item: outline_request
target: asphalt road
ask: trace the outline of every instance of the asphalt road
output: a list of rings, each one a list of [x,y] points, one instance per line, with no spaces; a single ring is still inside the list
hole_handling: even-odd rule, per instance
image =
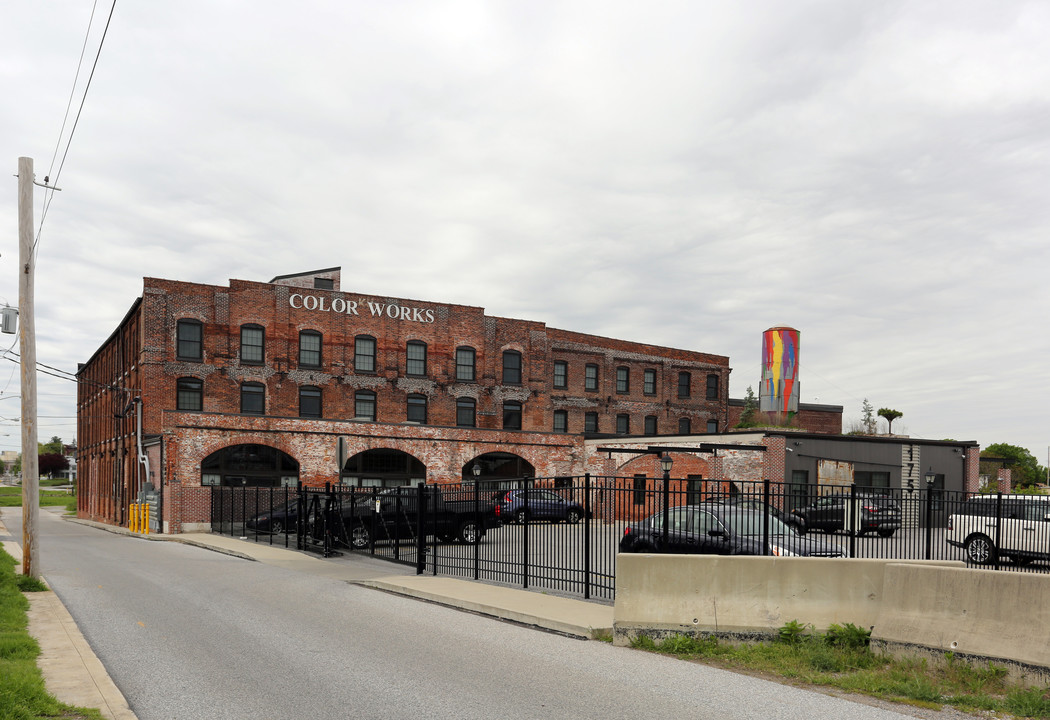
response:
[[[602,718],[717,718],[721,720],[819,718],[886,719],[910,716],[817,693],[598,642],[575,640],[339,582],[170,542],[151,542],[67,522],[44,510],[39,525],[40,569],[70,612],[141,720],[336,718]],[[11,535],[21,537],[16,517],[5,515]]]

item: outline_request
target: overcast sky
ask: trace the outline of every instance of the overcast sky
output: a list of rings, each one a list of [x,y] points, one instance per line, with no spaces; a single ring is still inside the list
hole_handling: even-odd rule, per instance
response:
[[[771,1],[417,2],[185,0],[117,4],[39,239],[35,281],[39,362],[72,372],[106,339],[141,293],[144,275],[216,285],[342,265],[344,292],[483,306],[490,315],[542,321],[551,327],[730,356],[732,397],[759,386],[762,331],[781,324],[800,329],[801,400],[844,406],[845,424],[860,420],[862,401],[903,411],[893,430],[917,437],[1021,444],[1047,465],[1050,395],[1047,271],[1050,261],[1050,3],[1001,0],[928,2]],[[7,3],[0,29],[0,161],[9,167],[6,199],[0,198],[0,302],[18,303],[17,157],[34,157],[38,181],[57,174],[110,8],[88,0]],[[75,438],[75,383],[41,374],[39,437]],[[0,362],[0,449],[19,449],[19,366]],[[45,192],[37,188],[35,218],[40,223]],[[82,50],[86,55],[76,92],[73,83]]]

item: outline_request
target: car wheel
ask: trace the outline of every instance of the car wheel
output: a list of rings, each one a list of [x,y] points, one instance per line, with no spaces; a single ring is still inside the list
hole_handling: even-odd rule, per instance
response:
[[[528,513],[524,510],[520,510],[516,512],[515,518],[516,522],[523,525],[527,523],[529,519]]]
[[[886,528],[881,528],[877,530],[878,537],[887,538],[891,537],[894,533],[894,529]]]
[[[975,535],[968,540],[965,547],[966,555],[968,560],[976,564],[990,564],[995,562],[997,553],[994,544],[987,536],[981,535]]]
[[[570,509],[567,514],[566,521],[570,524],[578,524],[581,518],[581,514],[579,510],[575,509]]]
[[[360,550],[368,548],[371,540],[369,529],[361,523],[353,527],[350,539],[352,548]]]
[[[466,544],[479,544],[482,534],[477,523],[471,519],[462,523],[459,528],[458,537],[460,541]]]
[[[275,520],[270,523],[270,532],[276,534],[280,534],[284,532],[284,525],[282,521],[278,520]]]

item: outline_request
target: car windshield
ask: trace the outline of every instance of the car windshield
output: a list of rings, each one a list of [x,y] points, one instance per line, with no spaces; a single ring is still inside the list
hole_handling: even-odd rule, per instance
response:
[[[765,524],[768,519],[770,535],[789,535],[794,534],[792,530],[780,520],[772,516],[768,516],[760,512],[745,510],[740,510],[723,514],[720,519],[725,526],[734,534],[740,536],[762,536],[765,531]]]

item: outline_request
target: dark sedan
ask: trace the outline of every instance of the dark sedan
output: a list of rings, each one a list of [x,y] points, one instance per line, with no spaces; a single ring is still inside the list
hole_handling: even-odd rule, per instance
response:
[[[668,512],[668,529],[666,542],[664,536],[664,514],[660,512],[627,527],[619,545],[621,552],[657,552],[691,554],[846,557],[848,553],[843,547],[835,543],[803,537],[779,520],[765,513],[729,505],[713,504],[672,507]]]
[[[548,520],[552,522],[566,522],[572,524],[578,523],[584,516],[584,508],[580,503],[563,497],[555,492],[544,489],[529,489],[525,490],[511,490],[502,492],[496,496],[495,512],[501,523],[516,522],[522,524],[535,520]]]
[[[259,514],[247,520],[245,524],[247,529],[259,532],[265,532],[277,534],[296,532],[298,517],[298,500],[293,500],[288,503]]]
[[[859,493],[854,496],[852,506],[849,495],[842,494],[830,495],[819,498],[809,505],[792,510],[792,514],[798,517],[800,533],[817,530],[829,533],[848,529],[855,530],[859,536],[869,532],[875,532],[881,537],[890,537],[897,530],[901,528],[902,519],[900,506],[893,498],[886,495]]]

